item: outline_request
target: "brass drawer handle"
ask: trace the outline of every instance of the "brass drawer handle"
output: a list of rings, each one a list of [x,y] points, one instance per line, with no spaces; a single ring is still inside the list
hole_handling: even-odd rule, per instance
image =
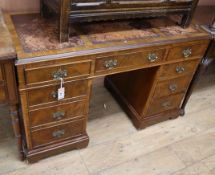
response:
[[[67,70],[62,70],[61,69],[57,70],[57,71],[53,73],[53,79],[57,80],[61,78],[66,78],[68,75]]]
[[[184,69],[186,68],[179,66],[176,67],[176,72],[179,73],[179,74],[184,72],[186,70]]]
[[[167,108],[171,107],[171,105],[172,107],[171,102],[167,101],[167,102],[162,103],[162,107]]]
[[[58,93],[53,91],[51,94],[51,96],[55,99],[59,98],[58,97]]]
[[[113,59],[109,60],[108,60],[104,62],[104,64],[105,68],[110,69],[112,69],[118,65],[118,61],[116,60],[111,60]]]
[[[53,119],[57,120],[61,120],[65,115],[65,112],[56,112],[54,113],[53,114]]]
[[[59,131],[54,131],[52,134],[53,137],[56,138],[60,138],[65,134],[65,130],[57,130]]]
[[[154,53],[149,53],[148,56],[148,60],[151,62],[155,62],[158,58],[158,56]]]
[[[176,91],[178,87],[177,84],[171,84],[169,85],[169,89],[171,92],[175,92]]]
[[[183,53],[184,58],[187,58],[191,56],[192,54],[192,49],[191,48],[188,48],[184,49],[182,53]]]

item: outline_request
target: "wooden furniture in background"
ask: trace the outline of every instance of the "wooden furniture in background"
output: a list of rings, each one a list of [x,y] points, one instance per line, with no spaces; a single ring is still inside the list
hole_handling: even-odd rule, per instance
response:
[[[15,13],[31,13],[33,12],[38,13],[40,10],[39,6],[40,2],[40,0],[30,0],[32,1],[26,0],[1,0],[0,3],[0,7],[5,11]],[[199,0],[199,3],[197,3],[201,6],[204,6],[215,5],[215,1],[213,0]]]
[[[0,104],[7,104],[9,105],[10,113],[11,118],[15,136],[17,140],[18,144],[18,148],[20,152],[20,156],[22,160],[23,159],[22,146],[22,142],[20,129],[20,125],[18,109],[18,99],[17,88],[15,72],[15,66],[16,52],[13,46],[13,45],[10,34],[6,26],[2,12],[0,11],[0,62]]]
[[[25,134],[23,138],[24,145],[23,147],[25,155],[29,162],[34,162],[46,157],[76,148],[82,148],[88,146],[89,138],[86,130],[89,108],[89,104],[92,84],[92,80],[98,77],[106,76],[105,85],[116,98],[131,119],[136,128],[141,129],[156,123],[172,118],[176,118],[182,113],[181,104],[198,65],[206,50],[210,39],[209,35],[197,27],[192,26],[185,30],[171,22],[169,27],[165,26],[169,23],[167,19],[160,20],[132,21],[110,22],[97,23],[77,26],[70,29],[74,32],[67,44],[59,44],[55,35],[55,26],[52,21],[50,22],[35,15],[18,15],[12,17],[12,22],[8,17],[8,24],[12,34],[16,47],[18,56],[17,65],[19,88],[19,93],[21,101],[22,117]],[[58,92],[61,82],[60,78],[64,80],[63,87],[65,87],[65,98],[58,101]],[[146,29],[145,24],[150,27]]]
[[[177,14],[182,16],[180,23],[180,25],[184,27],[188,27],[192,19],[192,17],[199,0],[173,0],[175,1],[167,0],[139,0],[133,1],[111,0],[64,0],[41,0],[41,14],[46,17],[50,11],[51,11],[57,14],[59,18],[59,36],[60,42],[68,41],[69,35],[69,23],[98,21],[105,20],[126,19],[130,18],[157,17],[168,15]]]

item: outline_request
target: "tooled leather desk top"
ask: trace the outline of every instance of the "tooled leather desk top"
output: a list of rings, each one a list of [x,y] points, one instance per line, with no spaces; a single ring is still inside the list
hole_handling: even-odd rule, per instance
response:
[[[194,25],[186,29],[184,29],[179,26],[172,20],[165,18],[143,20],[133,20],[100,22],[76,24],[70,27],[70,38],[68,43],[59,43],[57,36],[57,22],[51,18],[49,20],[42,18],[37,14],[19,15],[11,16],[12,21],[8,17],[8,24],[14,39],[18,55],[18,59],[37,57],[64,53],[77,54],[81,52],[88,54],[87,51],[101,52],[117,50],[134,46],[152,46],[158,44],[165,44],[186,40],[184,41],[202,38],[209,38],[209,35],[198,26]]]

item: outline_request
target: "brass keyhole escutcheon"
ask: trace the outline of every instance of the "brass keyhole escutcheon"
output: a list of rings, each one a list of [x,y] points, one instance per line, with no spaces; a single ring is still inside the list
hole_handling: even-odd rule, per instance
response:
[[[65,112],[56,112],[54,113],[53,114],[53,119],[57,120],[61,120],[65,115]]]
[[[171,84],[169,85],[169,89],[171,92],[175,92],[177,89],[177,84]]]
[[[55,80],[59,80],[61,78],[65,78],[69,75],[68,74],[67,70],[64,70],[61,69],[57,70],[57,71],[53,73],[53,79]]]
[[[114,59],[115,60],[112,59],[110,60],[108,60],[104,62],[104,64],[105,68],[110,69],[112,69],[118,65],[118,61]]]
[[[187,58],[191,56],[192,54],[192,49],[191,48],[188,48],[184,49],[182,53],[183,53],[184,58]]]
[[[185,68],[180,66],[177,66],[176,68],[176,72],[180,74],[184,72],[185,70]]]
[[[53,137],[56,138],[60,138],[65,134],[65,130],[57,130],[59,131],[54,131],[52,134]]]
[[[167,108],[171,107],[171,102],[169,101],[162,103],[162,107]]]
[[[155,62],[158,58],[159,57],[155,54],[157,53],[150,53],[148,56],[148,60],[151,62]]]

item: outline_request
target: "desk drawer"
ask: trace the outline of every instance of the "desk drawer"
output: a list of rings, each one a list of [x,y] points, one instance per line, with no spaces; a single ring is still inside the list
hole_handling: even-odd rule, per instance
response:
[[[87,111],[88,106],[86,106],[86,101],[75,101],[77,102],[72,102],[67,104],[59,105],[51,107],[45,108],[40,109],[31,111],[29,113],[31,125],[32,127],[50,123],[53,122],[63,121],[69,119],[82,116],[87,114],[86,109]]]
[[[31,68],[25,69],[26,84],[31,84],[43,82],[47,82],[55,80],[61,78],[68,79],[66,78],[85,77],[90,75],[91,66],[91,62],[87,61],[87,62],[72,63],[68,64],[60,65],[49,66],[37,68]]]
[[[144,65],[148,65],[150,64],[162,62],[165,56],[166,49],[159,49],[155,50],[151,50],[147,51],[130,53],[128,54],[108,56],[108,57],[97,58],[96,62],[95,69],[96,74],[102,73],[106,71],[110,72],[108,71],[116,70],[128,67],[132,67],[137,66],[135,67],[140,67]]]
[[[165,81],[161,81],[157,84],[155,89],[154,98],[158,98],[171,95],[172,94],[183,92],[185,92],[188,87],[190,82],[192,78],[192,73],[191,75],[185,76],[175,79],[173,79]]]
[[[54,143],[67,139],[74,137],[79,136],[85,133],[85,128],[86,122],[84,119],[80,119],[82,120],[79,120],[64,124],[47,128],[31,132],[32,139],[32,143],[33,147],[36,147]]]
[[[57,93],[59,88],[60,88],[60,85],[50,85],[45,87],[28,90],[28,102],[29,106],[31,106],[43,104],[47,103],[56,102],[58,101]],[[71,99],[75,97],[80,97],[85,96],[87,95],[89,90],[88,85],[88,80],[79,80],[77,81],[76,81],[64,83],[65,91],[65,98],[62,100]],[[61,99],[60,101],[62,101]]]
[[[175,47],[171,49],[167,58],[167,60],[171,60],[184,59],[194,58],[194,57],[198,58],[202,58],[204,55],[208,46],[208,42],[203,42],[205,43],[195,43],[183,45]]]
[[[178,95],[174,95],[167,97],[160,98],[152,100],[152,101],[149,108],[148,109],[147,113],[145,114],[148,116],[160,113],[171,109],[178,108],[179,108],[182,100],[184,96],[184,94],[176,94]]]
[[[186,61],[172,64],[164,65],[162,68],[161,72],[160,77],[163,78],[175,77],[185,75],[189,73],[193,73],[195,72],[200,60],[195,60],[191,61]]]
[[[1,103],[6,101],[6,96],[5,87],[4,86],[0,86],[0,103]]]

